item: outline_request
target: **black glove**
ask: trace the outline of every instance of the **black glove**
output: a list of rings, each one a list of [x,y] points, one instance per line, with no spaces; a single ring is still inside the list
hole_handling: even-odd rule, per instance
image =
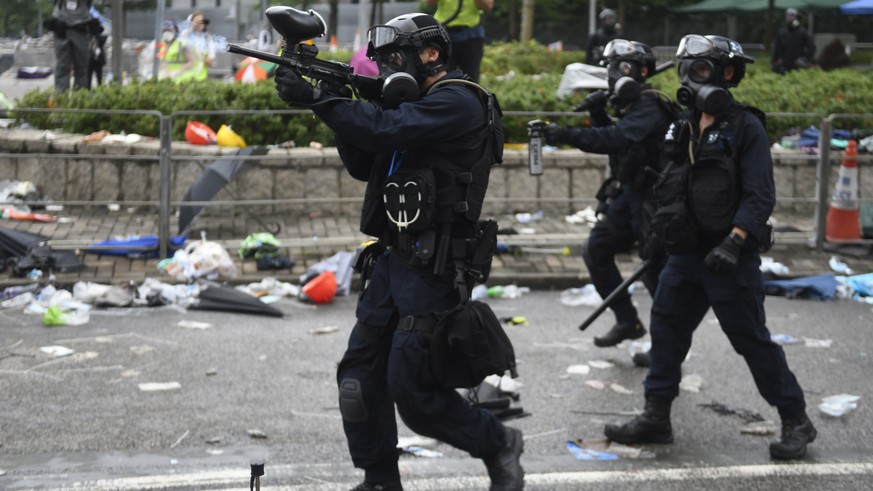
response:
[[[734,271],[738,263],[738,260],[745,240],[739,235],[735,233],[731,233],[716,247],[709,252],[704,261],[704,266],[712,273],[718,275],[728,274]]]
[[[605,110],[610,95],[608,91],[604,90],[598,90],[588,94],[583,102],[578,105],[574,108],[575,112],[587,111],[592,112],[601,111]]]
[[[321,97],[321,89],[315,87],[294,71],[285,67],[280,67],[276,69],[275,78],[275,82],[278,96],[289,105],[308,107]]]
[[[352,91],[348,86],[338,82],[331,82],[326,80],[317,82],[317,88],[321,89],[323,99],[352,99]]]
[[[543,127],[542,131],[546,142],[549,145],[555,146],[559,145],[563,143],[564,137],[566,130],[554,123],[551,123]]]

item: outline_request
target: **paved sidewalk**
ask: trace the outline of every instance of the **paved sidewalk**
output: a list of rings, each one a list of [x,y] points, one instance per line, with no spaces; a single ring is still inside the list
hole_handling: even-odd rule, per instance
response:
[[[220,242],[228,248],[237,266],[238,276],[231,281],[237,283],[257,282],[268,276],[296,284],[308,267],[340,251],[351,251],[368,238],[358,231],[358,216],[290,216],[258,217],[266,225],[277,225],[281,228],[275,235],[282,245],[283,252],[296,263],[292,269],[258,271],[254,259],[241,260],[237,253],[240,242],[251,233],[266,231],[258,221],[239,210],[232,216],[226,216],[228,209],[209,208],[196,221],[188,240],[198,239],[204,231],[208,240]],[[489,285],[514,283],[539,289],[561,289],[588,283],[588,273],[579,253],[590,229],[587,225],[567,223],[564,216],[548,217],[522,225],[511,215],[497,217],[502,231],[533,232],[501,236],[501,242],[521,246],[522,253],[499,255],[495,257]],[[157,234],[157,210],[125,209],[111,212],[105,208],[76,207],[57,212],[58,221],[50,223],[6,220],[0,221],[0,227],[40,234],[48,238],[52,248],[82,251],[90,244],[105,240]],[[808,245],[812,236],[812,217],[777,216],[777,225],[793,231],[777,233],[777,245],[766,255],[787,266],[792,277],[831,272],[827,260],[835,253],[814,251]],[[82,253],[84,271],[56,274],[57,281],[64,284],[85,281],[110,284],[141,281],[150,276],[169,283],[175,281],[157,270],[158,259],[134,259],[94,253]],[[873,256],[854,257],[846,254],[837,255],[857,273],[873,272]],[[640,263],[636,255],[624,254],[618,257],[621,270],[627,274]],[[27,283],[27,278],[14,278],[8,270],[0,274],[0,286]],[[173,216],[170,230],[175,233],[178,224]]]

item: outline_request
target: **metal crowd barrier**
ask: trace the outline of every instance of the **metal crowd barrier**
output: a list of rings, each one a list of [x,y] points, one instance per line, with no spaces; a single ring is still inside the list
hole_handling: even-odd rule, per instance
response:
[[[157,156],[140,155],[86,154],[65,154],[41,153],[32,155],[37,158],[80,160],[90,159],[159,161],[160,180],[159,201],[126,201],[122,203],[115,201],[52,201],[60,205],[83,206],[118,204],[125,206],[138,205],[159,206],[158,227],[159,249],[161,257],[166,257],[169,249],[170,234],[170,217],[174,207],[223,205],[229,202],[218,201],[200,202],[194,201],[184,202],[171,200],[172,166],[174,162],[190,160],[213,160],[216,156],[182,156],[173,154],[171,133],[174,123],[178,118],[205,115],[258,115],[307,114],[307,110],[280,110],[272,111],[250,110],[198,111],[180,111],[166,115],[156,111],[98,110],[47,108],[15,108],[13,112],[88,113],[107,115],[137,115],[160,118],[159,152]],[[832,114],[822,119],[814,113],[784,113],[776,112],[767,114],[767,118],[792,118],[807,119],[820,130],[819,154],[784,156],[779,157],[816,161],[816,191],[813,197],[778,198],[776,200],[815,203],[815,218],[814,235],[810,241],[810,246],[820,250],[824,247],[827,211],[829,204],[829,177],[831,172],[832,158],[830,147],[830,138],[835,121],[855,119],[873,120],[873,114]],[[532,119],[554,117],[578,116],[583,113],[570,112],[515,111],[504,111],[505,116],[523,116]],[[253,205],[299,203],[311,202],[311,199],[234,200],[231,204],[244,206]],[[523,202],[568,201],[577,202],[581,199],[572,198],[521,198]],[[240,156],[244,160],[286,160],[287,156]],[[0,158],[21,157],[15,153],[0,153]],[[859,162],[869,162],[870,156],[858,156]],[[332,198],[331,202],[344,201]],[[511,201],[519,198],[504,198]],[[873,241],[861,241],[868,244]]]

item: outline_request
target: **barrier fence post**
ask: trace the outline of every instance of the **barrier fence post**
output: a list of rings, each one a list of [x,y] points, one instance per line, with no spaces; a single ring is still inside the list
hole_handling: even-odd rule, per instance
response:
[[[170,116],[161,115],[160,120],[160,164],[159,168],[160,178],[160,194],[158,232],[159,258],[168,258],[168,250],[170,231],[170,194],[172,127]]]
[[[830,138],[832,122],[830,115],[822,120],[820,127],[820,132],[818,148],[819,148],[819,158],[817,168],[816,209],[815,230],[814,244],[817,251],[822,251],[824,246],[826,226],[827,212],[829,201],[828,185],[830,169]]]

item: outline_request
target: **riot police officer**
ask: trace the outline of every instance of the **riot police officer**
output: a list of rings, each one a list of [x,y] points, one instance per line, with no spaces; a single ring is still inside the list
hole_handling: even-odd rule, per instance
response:
[[[608,71],[609,90],[618,120],[615,124],[605,110],[609,94],[605,91],[592,92],[582,105],[589,110],[593,128],[568,128],[550,124],[543,129],[548,144],[570,144],[586,152],[609,154],[609,176],[598,193],[600,219],[591,232],[583,251],[583,257],[594,285],[601,297],[605,298],[623,282],[615,260],[616,254],[630,249],[638,243],[640,255],[650,260],[643,282],[653,294],[664,258],[663,254],[646,254],[654,249],[645,247],[646,226],[643,209],[646,192],[658,174],[664,131],[678,112],[666,96],[653,90],[645,80],[655,72],[655,55],[648,46],[640,42],[617,39],[607,43],[604,53]],[[604,336],[595,337],[594,344],[599,347],[613,346],[626,339],[636,339],[645,335],[646,331],[629,294],[625,292],[610,305],[617,322]]]
[[[367,182],[360,230],[380,239],[374,253],[371,246],[364,254],[366,285],[356,311],[357,320],[337,372],[340,410],[353,464],[365,471],[364,481],[354,490],[402,490],[399,474],[395,406],[407,427],[420,434],[443,441],[484,460],[494,490],[521,490],[524,474],[519,461],[523,448],[521,431],[504,426],[490,411],[472,407],[456,390],[439,385],[428,364],[429,339],[418,330],[419,320],[431,313],[450,310],[466,296],[452,262],[465,253],[463,242],[473,236],[487,186],[488,173],[503,145],[494,137],[494,109],[481,98],[481,91],[464,82],[461,71],[446,72],[452,46],[445,28],[428,14],[405,14],[368,30],[368,56],[377,61],[384,83],[381,99],[369,102],[345,98],[336,87],[314,87],[294,72],[282,69],[276,79],[278,93],[287,103],[307,106],[335,132],[337,149],[350,176]]]
[[[618,24],[616,12],[608,8],[604,8],[598,15],[600,25],[595,32],[590,35],[587,41],[585,63],[591,65],[600,65],[606,58],[604,54],[605,46],[611,41],[621,37],[620,25]]]
[[[736,352],[745,358],[759,392],[769,404],[776,407],[782,422],[781,439],[770,444],[770,456],[775,459],[801,458],[817,433],[806,414],[805,398],[780,346],[773,342],[765,324],[763,284],[759,250],[770,246],[770,233],[767,223],[776,201],[772,162],[762,112],[736,102],[728,90],[742,81],[747,63],[754,62],[735,41],[719,36],[685,35],[678,48],[680,86],[676,100],[690,108],[688,118],[672,123],[665,137],[665,154],[670,161],[653,189],[659,205],[653,220],[653,233],[661,240],[670,256],[662,272],[652,306],[650,366],[645,382],[645,412],[624,425],[606,425],[604,433],[610,440],[625,443],[672,443],[673,437],[670,415],[672,400],[678,396],[682,362],[690,349],[693,332],[711,307]],[[663,183],[680,183],[671,187]]]

